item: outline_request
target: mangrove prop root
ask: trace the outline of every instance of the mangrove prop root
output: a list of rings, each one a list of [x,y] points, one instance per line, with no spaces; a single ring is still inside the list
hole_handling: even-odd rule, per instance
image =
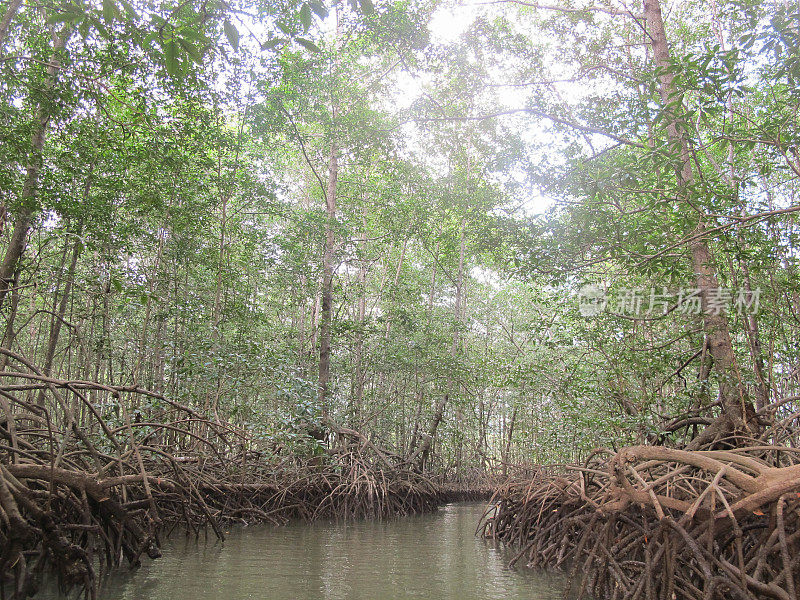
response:
[[[800,580],[800,453],[796,448],[775,443],[776,432],[768,430],[761,441],[736,449],[687,450],[655,446],[628,447],[616,452],[597,450],[583,466],[538,471],[534,477],[512,479],[498,489],[478,529],[485,536],[518,547],[514,562],[522,561],[536,567],[572,569],[572,575],[565,597],[617,600],[675,599],[680,600],[764,599],[797,600]]]
[[[0,347],[10,365],[0,376],[0,598],[26,598],[36,593],[45,566],[56,572],[61,589],[82,588],[87,598],[95,598],[99,576],[120,564],[138,565],[143,557],[158,558],[161,538],[179,525],[195,535],[208,526],[221,538],[223,525],[238,522],[283,523],[290,519],[381,517],[431,511],[443,501],[465,497],[475,490],[447,488],[411,470],[352,430],[334,429],[336,451],[324,458],[299,463],[294,457],[278,457],[248,432],[231,424],[212,419],[163,396],[135,387],[110,386],[88,381],[65,381],[45,376],[24,357]]]

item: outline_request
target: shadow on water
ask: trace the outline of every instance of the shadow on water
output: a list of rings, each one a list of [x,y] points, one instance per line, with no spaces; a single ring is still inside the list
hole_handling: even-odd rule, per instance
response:
[[[475,528],[484,504],[449,504],[432,514],[382,521],[361,521],[353,523],[316,523],[311,525],[296,523],[280,528],[261,526],[231,528],[225,541],[186,539],[176,534],[165,544],[163,558],[146,564],[137,571],[115,573],[104,582],[100,595],[103,600],[203,600],[207,599],[330,600],[389,600],[407,598],[438,600],[558,600],[565,584],[564,576],[521,568],[507,569],[509,554],[474,536]],[[41,598],[59,597],[51,592]]]

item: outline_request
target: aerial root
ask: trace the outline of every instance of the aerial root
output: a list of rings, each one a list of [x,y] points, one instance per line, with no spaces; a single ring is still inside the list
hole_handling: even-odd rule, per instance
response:
[[[362,434],[342,428],[335,430],[336,451],[328,456],[299,461],[293,456],[275,456],[247,430],[205,416],[165,397],[136,387],[109,386],[87,381],[62,381],[46,376],[21,355],[0,348],[19,369],[0,372],[0,590],[0,598],[26,598],[36,593],[44,570],[55,570],[61,589],[83,588],[86,598],[95,598],[99,576],[120,564],[138,565],[143,557],[158,558],[162,538],[178,526],[196,536],[209,528],[221,538],[225,524],[254,522],[280,524],[292,519],[383,517],[431,511],[454,493],[366,442]],[[38,403],[43,391],[46,403]]]
[[[497,491],[479,529],[484,536],[518,547],[519,551],[513,562],[524,561],[533,567],[570,568],[573,573],[565,597],[640,600],[671,598],[691,600],[758,599],[796,600],[800,577],[800,455],[795,448],[762,443],[740,449],[691,451],[655,446],[628,447],[616,452],[598,449],[584,465],[557,472],[542,470],[532,479],[512,480]]]

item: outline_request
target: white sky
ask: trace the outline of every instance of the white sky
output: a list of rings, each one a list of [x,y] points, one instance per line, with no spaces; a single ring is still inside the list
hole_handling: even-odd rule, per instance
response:
[[[462,1],[441,6],[433,15],[428,25],[432,43],[446,45],[457,41],[459,37],[465,33],[477,16],[487,13],[487,7],[485,2]],[[425,82],[401,72],[397,77],[398,93],[394,101],[397,108],[408,108],[421,92]],[[521,198],[516,198],[509,204],[517,209],[518,216],[541,214],[553,206],[556,202],[551,198],[536,194]],[[504,89],[497,99],[499,108],[519,108],[525,105],[525,89]],[[541,134],[535,121],[532,117],[530,125],[523,136],[530,140]],[[525,179],[525,174],[520,172],[506,172],[508,179],[520,182]],[[492,5],[491,12],[498,13],[505,10]],[[412,127],[408,127],[409,136],[413,137]]]
[[[455,41],[459,36],[465,32],[478,13],[474,4],[461,3],[457,6],[444,6],[438,9],[429,23],[429,27],[434,42],[445,44]]]

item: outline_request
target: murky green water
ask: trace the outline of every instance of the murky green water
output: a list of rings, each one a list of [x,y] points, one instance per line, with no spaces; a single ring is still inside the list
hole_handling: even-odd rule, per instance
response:
[[[382,522],[295,524],[279,528],[262,526],[230,529],[225,542],[188,540],[176,535],[167,542],[162,558],[148,563],[137,571],[117,574],[105,583],[100,596],[104,600],[222,600],[260,599],[269,600],[386,600],[413,598],[428,600],[555,600],[560,598],[564,578],[542,572],[507,568],[508,555],[474,536],[475,527],[483,509],[482,504],[451,504],[441,508],[437,513]]]

